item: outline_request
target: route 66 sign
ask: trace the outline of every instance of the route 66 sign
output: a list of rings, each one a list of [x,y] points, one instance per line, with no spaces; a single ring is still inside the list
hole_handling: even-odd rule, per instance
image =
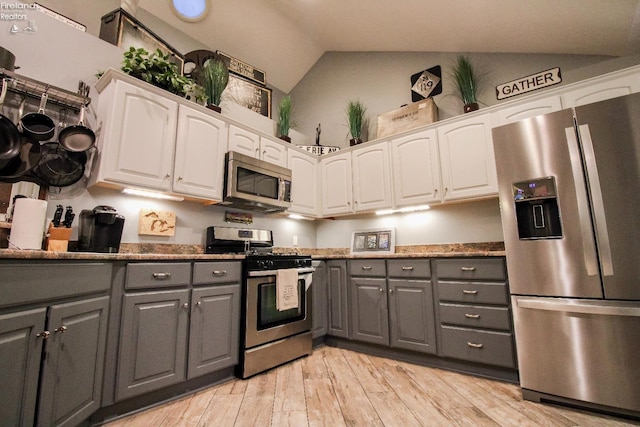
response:
[[[412,102],[416,102],[441,93],[442,92],[441,73],[441,66],[436,66],[426,70],[415,74],[411,76],[411,90]]]

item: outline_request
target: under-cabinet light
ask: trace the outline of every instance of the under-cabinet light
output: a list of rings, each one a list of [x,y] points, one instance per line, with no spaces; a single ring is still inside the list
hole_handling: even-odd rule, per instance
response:
[[[396,213],[404,213],[420,211],[431,209],[429,205],[420,205],[418,206],[406,207],[398,209],[391,209],[381,210],[375,211],[376,215],[388,215]]]
[[[123,195],[124,194],[160,199],[175,201],[183,201],[184,199],[183,197],[164,194],[162,193],[145,190],[126,188],[122,190]]]

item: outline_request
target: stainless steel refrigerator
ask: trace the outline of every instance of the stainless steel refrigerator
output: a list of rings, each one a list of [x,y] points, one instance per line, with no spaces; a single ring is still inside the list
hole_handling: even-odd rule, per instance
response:
[[[515,331],[520,379],[524,399],[563,402],[627,415],[640,416],[640,97],[639,93],[535,117],[494,128],[493,135],[499,187],[499,193]]]

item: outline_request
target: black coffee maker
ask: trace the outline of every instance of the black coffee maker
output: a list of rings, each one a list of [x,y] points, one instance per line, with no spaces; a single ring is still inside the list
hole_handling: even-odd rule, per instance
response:
[[[108,253],[117,253],[119,250],[125,218],[121,215],[111,206],[100,205],[91,210],[82,210],[79,217],[78,246],[78,251]]]

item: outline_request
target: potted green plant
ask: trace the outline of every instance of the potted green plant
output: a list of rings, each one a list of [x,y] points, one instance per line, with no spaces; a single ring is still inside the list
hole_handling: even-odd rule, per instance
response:
[[[121,70],[126,73],[175,94],[183,97],[194,88],[195,82],[189,78],[181,74],[179,70],[178,65],[170,61],[170,55],[166,55],[159,49],[152,53],[150,53],[143,48],[130,47],[129,50],[124,52],[124,59],[122,65]]]
[[[222,95],[228,84],[229,78],[229,70],[222,58],[214,57],[206,60],[203,66],[203,78],[205,94],[207,99],[207,107],[217,112],[221,112],[220,103],[221,103]]]
[[[477,110],[479,108],[477,95],[481,89],[484,82],[485,74],[475,69],[468,57],[462,55],[458,56],[450,74],[451,78],[455,82],[457,93],[464,105],[464,111],[465,113]]]
[[[278,137],[288,142],[291,142],[291,138],[289,136],[289,130],[293,127],[292,118],[292,101],[290,95],[286,95],[279,101],[278,116],[277,129]]]
[[[350,142],[350,146],[356,145],[362,143],[362,134],[365,127],[366,121],[365,115],[366,111],[366,107],[362,101],[358,100],[352,100],[348,102],[346,110],[348,124],[351,137]]]

